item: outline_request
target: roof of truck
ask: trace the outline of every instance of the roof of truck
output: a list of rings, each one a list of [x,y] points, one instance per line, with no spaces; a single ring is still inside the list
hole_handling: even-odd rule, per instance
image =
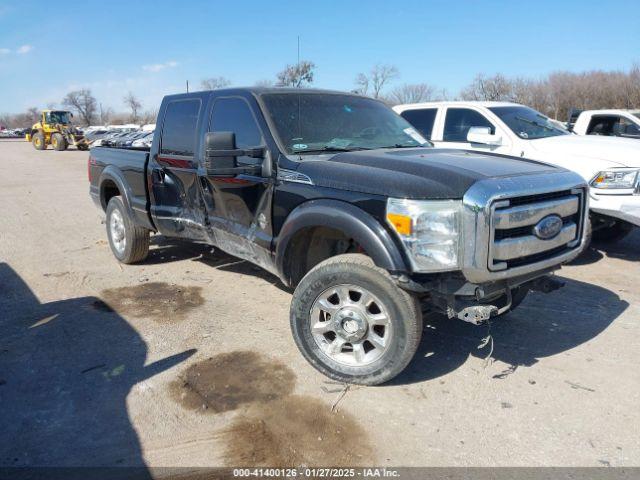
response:
[[[178,94],[168,95],[166,97],[174,98],[187,97],[214,91],[217,93],[230,93],[247,92],[255,95],[274,94],[334,94],[349,95],[363,97],[362,95],[355,93],[335,90],[306,88],[284,87],[262,87],[255,86],[251,87],[234,87],[211,90],[204,90]]]
[[[513,102],[491,101],[435,101],[433,102],[426,102],[407,104],[397,105],[392,108],[398,112],[415,109],[440,107],[445,106],[454,106],[470,105],[488,108],[495,107],[518,106],[522,105]]]

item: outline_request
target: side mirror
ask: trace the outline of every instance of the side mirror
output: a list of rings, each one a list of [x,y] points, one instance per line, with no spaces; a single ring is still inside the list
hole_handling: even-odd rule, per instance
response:
[[[205,138],[205,145],[206,153],[205,166],[208,172],[237,168],[237,155],[234,155],[236,148],[235,132],[207,132]]]
[[[468,132],[467,137],[467,141],[471,143],[475,143],[494,146],[498,146],[502,144],[502,140],[500,136],[491,133],[491,129],[488,127],[471,127]]]
[[[238,166],[237,157],[265,158],[265,147],[258,147],[247,149],[237,149],[236,144],[235,133],[231,132],[207,132],[205,138],[205,167],[209,176],[232,176],[242,174],[248,174],[253,175],[258,174],[261,170],[261,166],[257,165]]]

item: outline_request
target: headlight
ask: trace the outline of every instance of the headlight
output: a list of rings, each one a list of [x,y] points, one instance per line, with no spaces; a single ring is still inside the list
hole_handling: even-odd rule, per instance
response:
[[[606,189],[632,189],[636,187],[639,170],[637,169],[620,169],[618,170],[608,170],[600,172],[591,182],[591,186],[595,188]]]
[[[397,233],[405,246],[415,272],[428,272],[454,270],[459,267],[459,263],[461,239],[461,230],[460,226],[462,202],[453,200],[429,201],[398,199],[389,198],[387,204],[387,221]]]

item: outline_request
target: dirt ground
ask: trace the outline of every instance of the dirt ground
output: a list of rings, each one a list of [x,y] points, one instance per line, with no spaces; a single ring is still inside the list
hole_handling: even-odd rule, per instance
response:
[[[640,466],[640,230],[607,249],[592,249],[558,274],[567,286],[549,295],[531,294],[518,310],[490,326],[493,344],[480,348],[490,329],[434,316],[426,317],[423,343],[408,370],[388,386],[348,389],[329,381],[305,362],[293,343],[288,324],[290,295],[272,275],[206,246],[154,236],[148,261],[138,266],[121,266],[115,261],[107,244],[103,216],[88,197],[87,152],[36,151],[24,141],[0,141],[0,465],[59,465],[220,466],[249,465],[527,466]]]

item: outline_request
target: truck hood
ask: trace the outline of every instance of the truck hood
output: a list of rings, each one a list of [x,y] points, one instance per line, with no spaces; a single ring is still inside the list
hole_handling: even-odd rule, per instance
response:
[[[563,135],[554,137],[530,140],[531,146],[536,151],[547,154],[549,158],[559,159],[564,155],[586,159],[588,165],[581,164],[582,169],[588,166],[593,174],[606,168],[625,167],[640,167],[640,142],[635,139],[616,138],[590,135],[586,136],[574,135]],[[568,164],[563,166],[571,168]]]
[[[307,176],[315,185],[339,189],[399,198],[430,199],[461,199],[469,188],[477,181],[488,178],[507,177],[558,171],[562,169],[543,163],[514,157],[457,150],[426,148],[414,149],[388,149],[340,153],[333,155],[320,155],[306,158],[301,162],[297,171]]]

